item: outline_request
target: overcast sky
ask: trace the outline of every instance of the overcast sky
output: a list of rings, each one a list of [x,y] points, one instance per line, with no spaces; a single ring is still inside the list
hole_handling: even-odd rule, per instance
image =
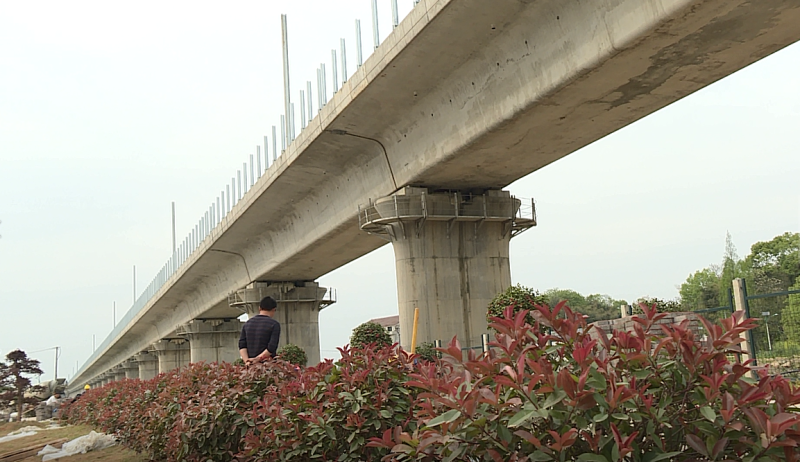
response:
[[[112,328],[112,304],[116,301],[118,318],[132,305],[134,264],[141,290],[171,254],[171,201],[176,203],[178,238],[183,237],[279,118],[283,104],[279,14],[289,14],[292,87],[299,91],[344,36],[348,44],[348,68],[356,69],[354,19],[361,18],[365,57],[373,50],[369,0],[268,2],[168,2],[0,1],[0,310],[0,354],[19,348],[29,351],[61,346],[60,376],[68,376],[90,356],[94,333],[99,345]],[[509,186],[515,196],[536,198],[539,226],[512,240],[512,281],[543,290],[556,287],[632,300],[645,295],[674,299],[688,274],[721,260],[727,231],[744,257],[753,243],[800,228],[800,158],[798,154],[800,46],[796,44]],[[336,356],[335,347],[347,343],[352,328],[371,318],[397,314],[394,260],[390,245],[319,279],[322,285],[338,289],[339,302],[321,313],[320,326],[323,356]],[[53,378],[52,352],[32,354],[43,362],[44,379]],[[381,36],[390,32],[389,1],[381,1]],[[402,17],[411,9],[412,0],[399,0]]]

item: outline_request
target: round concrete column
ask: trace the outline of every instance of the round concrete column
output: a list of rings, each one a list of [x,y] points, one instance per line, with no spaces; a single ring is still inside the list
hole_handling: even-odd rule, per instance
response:
[[[315,365],[319,363],[320,359],[319,324],[319,312],[325,307],[335,302],[332,292],[325,288],[319,287],[318,282],[257,282],[236,293],[230,306],[238,306],[246,311],[249,318],[258,314],[258,304],[263,297],[269,296],[277,301],[278,307],[275,318],[281,324],[281,334],[279,344],[279,348],[289,343],[296,345],[304,350],[308,358],[308,365]]]
[[[126,373],[122,366],[123,365],[117,365],[119,366],[115,366],[112,370],[113,375],[114,373],[114,381],[121,381],[125,379],[126,377]]]
[[[122,363],[121,367],[125,374],[125,378],[130,379],[139,379],[139,368],[137,362],[132,358]]]
[[[190,352],[188,342],[184,339],[163,339],[153,344],[152,348],[158,359],[158,369],[159,373],[164,373],[188,365],[190,361]]]
[[[212,319],[208,320],[194,320],[184,326],[183,331],[189,340],[190,352],[190,359],[191,363],[202,362],[233,362],[240,357],[239,353],[238,344],[242,323],[237,319],[229,320]]]
[[[397,194],[377,201],[364,210],[361,225],[363,229],[373,232],[383,232],[389,235],[395,251],[401,346],[406,350],[410,349],[415,308],[419,308],[418,343],[440,340],[446,344],[456,335],[463,348],[481,346],[481,334],[488,332],[487,309],[492,299],[511,285],[509,253],[510,236],[536,224],[532,206],[528,217],[520,213],[521,201],[504,191],[491,191],[478,195],[457,193],[430,193],[420,188],[406,188]]]
[[[134,356],[138,366],[138,375],[141,380],[148,380],[153,378],[159,373],[158,364],[158,359],[156,355],[145,352],[141,352]]]

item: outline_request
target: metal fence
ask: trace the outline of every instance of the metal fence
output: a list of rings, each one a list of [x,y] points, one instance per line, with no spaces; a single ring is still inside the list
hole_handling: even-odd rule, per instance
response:
[[[762,294],[748,294],[745,283],[744,288],[745,311],[748,316],[759,319],[758,327],[751,332],[750,339],[753,356],[758,366],[768,366],[771,373],[779,373],[787,376],[800,377],[800,346],[798,339],[790,337],[791,323],[797,323],[796,319],[787,314],[791,303],[800,305],[800,290],[791,290]]]

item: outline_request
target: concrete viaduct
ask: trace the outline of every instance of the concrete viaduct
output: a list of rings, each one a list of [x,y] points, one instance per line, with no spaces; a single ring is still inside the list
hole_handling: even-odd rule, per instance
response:
[[[409,346],[413,308],[421,308],[420,340],[446,339],[458,334],[463,345],[478,345],[488,300],[510,284],[509,238],[535,223],[535,215],[523,213],[528,205],[501,188],[800,39],[800,2],[789,0],[422,0],[237,204],[149,300],[106,340],[72,379],[72,391],[126,377],[147,377],[195,361],[235,360],[240,316],[265,294],[278,298],[284,340],[304,346],[312,363],[319,359],[318,312],[329,301],[315,279],[391,241],[396,255],[402,346]]]

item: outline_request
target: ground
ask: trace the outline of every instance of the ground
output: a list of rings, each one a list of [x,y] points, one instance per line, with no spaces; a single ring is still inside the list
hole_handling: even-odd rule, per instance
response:
[[[43,444],[57,439],[66,438],[70,440],[89,433],[93,428],[86,426],[68,426],[63,428],[42,431],[34,435],[17,439],[0,444],[0,455],[12,451],[39,444]],[[85,462],[92,461],[115,462],[143,462],[148,459],[118,445],[109,448],[85,454],[81,454],[62,459],[67,462]],[[13,431],[23,427],[32,425],[46,427],[50,422],[14,422],[12,423],[0,423],[0,436],[4,436]],[[41,462],[41,456],[33,456],[22,460],[19,462]]]

